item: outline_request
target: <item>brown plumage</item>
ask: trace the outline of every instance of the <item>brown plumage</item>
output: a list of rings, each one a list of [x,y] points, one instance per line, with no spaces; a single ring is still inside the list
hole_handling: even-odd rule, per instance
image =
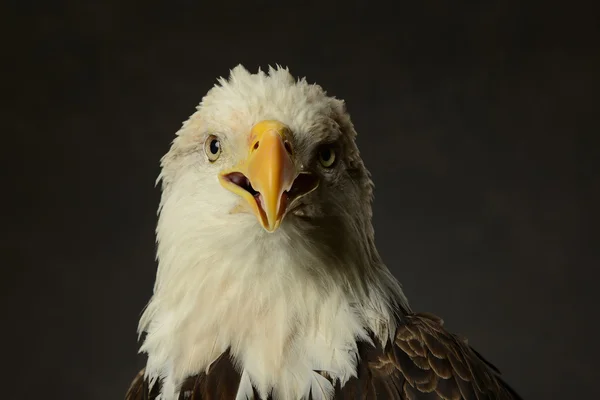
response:
[[[445,330],[441,319],[431,314],[419,313],[404,316],[398,328],[393,342],[389,342],[385,348],[376,347],[364,342],[359,343],[359,359],[357,365],[357,377],[351,379],[342,387],[336,386],[335,399],[371,400],[378,399],[401,400],[506,400],[516,400],[521,399],[500,377],[499,371],[484,359],[461,338]],[[224,353],[211,365],[208,374],[203,373],[190,378],[182,386],[179,399],[211,400],[216,399],[235,399],[241,375],[235,368],[228,353]],[[151,400],[156,398],[160,383],[156,384],[150,392],[142,370],[136,377],[126,395],[126,400]],[[259,394],[255,391],[255,399],[259,399]],[[321,374],[328,379],[327,373]]]

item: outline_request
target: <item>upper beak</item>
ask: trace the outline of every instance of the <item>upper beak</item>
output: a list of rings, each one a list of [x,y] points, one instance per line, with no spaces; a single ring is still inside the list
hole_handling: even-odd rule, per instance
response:
[[[300,173],[295,165],[291,146],[287,139],[290,130],[283,124],[277,121],[261,121],[251,129],[247,159],[232,170],[224,171],[219,175],[220,183],[227,189],[239,195],[247,201],[261,224],[267,231],[272,232],[278,228],[285,214],[289,202],[293,200],[290,196],[290,191]],[[294,199],[315,189],[318,183],[317,179],[309,179],[310,183],[302,188],[293,191]]]

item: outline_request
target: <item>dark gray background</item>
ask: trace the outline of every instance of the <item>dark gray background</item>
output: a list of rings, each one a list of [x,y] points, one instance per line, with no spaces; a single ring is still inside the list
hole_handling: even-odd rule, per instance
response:
[[[361,2],[298,3],[173,1],[169,3],[72,1],[66,2],[9,2],[3,29],[4,96],[11,104],[2,110],[5,137],[2,197],[5,205],[1,291],[3,362],[9,377],[2,390],[4,398],[32,398],[39,392],[52,399],[119,399],[144,359],[137,355],[136,327],[139,314],[151,294],[154,277],[154,229],[159,192],[154,186],[160,159],[180,125],[219,76],[240,62],[253,70],[277,63],[290,66],[293,73],[323,85],[331,94],[346,99],[358,131],[360,148],[376,184],[375,223],[378,245],[388,265],[402,282],[414,308],[442,315],[450,329],[468,336],[472,344],[504,371],[508,381],[528,399],[599,398],[596,297],[598,188],[597,123],[599,55],[595,12],[575,3],[410,1],[390,5]]]

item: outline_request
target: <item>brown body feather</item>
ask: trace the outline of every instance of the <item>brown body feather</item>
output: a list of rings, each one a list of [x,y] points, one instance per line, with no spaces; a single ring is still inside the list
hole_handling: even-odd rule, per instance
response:
[[[484,359],[462,339],[444,330],[442,320],[432,314],[412,314],[404,317],[397,330],[394,342],[390,342],[384,349],[363,342],[359,343],[359,360],[356,377],[351,379],[342,387],[336,386],[335,399],[372,400],[376,399],[403,400],[493,400],[517,400],[521,398],[502,381],[496,368]],[[179,398],[196,400],[235,399],[241,374],[235,369],[228,353],[224,353],[211,366],[208,374],[202,373],[190,378],[183,384]],[[127,393],[126,400],[154,400],[159,392],[159,382],[150,390],[142,371],[137,375]],[[255,400],[260,398],[255,390]]]

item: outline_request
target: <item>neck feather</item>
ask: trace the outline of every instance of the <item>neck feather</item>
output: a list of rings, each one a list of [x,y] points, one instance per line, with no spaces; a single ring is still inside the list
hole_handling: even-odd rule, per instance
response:
[[[186,378],[206,370],[217,357],[229,349],[237,366],[264,395],[272,389],[276,398],[298,398],[311,388],[313,370],[326,370],[343,382],[356,374],[356,340],[370,341],[371,335],[384,344],[394,331],[397,319],[408,306],[398,283],[381,263],[371,240],[343,253],[333,254],[306,239],[304,235],[292,226],[284,226],[273,234],[257,232],[254,218],[237,218],[234,235],[226,218],[211,220],[213,230],[196,228],[190,220],[169,214],[183,211],[163,208],[159,222],[158,233],[158,268],[154,294],[140,320],[139,331],[148,333],[140,350],[148,354],[146,373],[151,379],[163,379],[163,399],[174,398],[179,384]],[[179,221],[177,227],[170,226],[168,221]],[[362,254],[356,249],[366,249]]]

